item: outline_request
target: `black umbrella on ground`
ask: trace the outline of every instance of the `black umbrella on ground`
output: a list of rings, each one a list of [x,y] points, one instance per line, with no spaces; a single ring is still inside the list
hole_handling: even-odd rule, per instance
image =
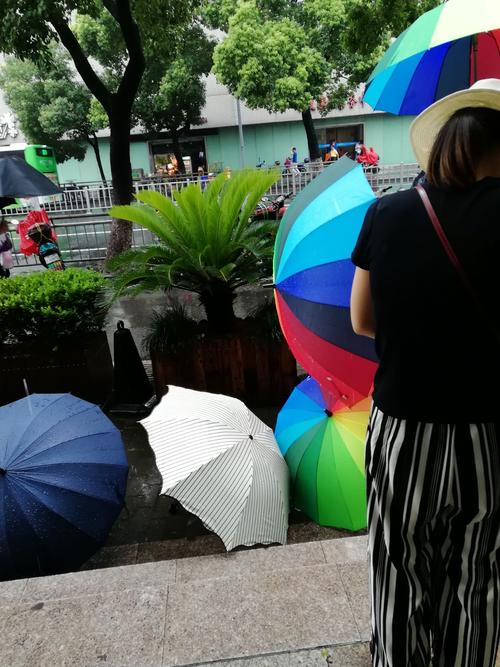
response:
[[[0,208],[8,205],[14,203],[14,198],[24,198],[62,194],[62,190],[49,179],[28,164],[24,159],[14,156],[0,158]]]

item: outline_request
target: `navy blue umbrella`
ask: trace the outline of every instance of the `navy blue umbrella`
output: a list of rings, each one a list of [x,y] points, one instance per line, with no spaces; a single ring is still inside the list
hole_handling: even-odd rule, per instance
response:
[[[0,579],[73,570],[85,562],[105,541],[123,506],[128,472],[128,463],[119,431],[97,406],[67,394],[35,394],[0,408]]]
[[[19,157],[14,156],[0,158],[0,198],[26,198],[40,196],[45,196],[61,194],[62,190],[48,178],[29,165],[26,161]],[[8,205],[3,202],[3,206]]]

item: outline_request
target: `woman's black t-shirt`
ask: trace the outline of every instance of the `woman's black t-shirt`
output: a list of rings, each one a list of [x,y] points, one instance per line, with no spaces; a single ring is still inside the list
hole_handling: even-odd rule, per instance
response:
[[[352,259],[357,266],[369,271],[376,323],[376,348],[381,362],[375,378],[374,402],[382,411],[391,416],[433,422],[487,422],[500,420],[500,342],[494,329],[500,330],[499,286],[500,228],[500,179],[487,178],[462,191],[442,191],[426,183],[426,189],[442,225],[469,278],[488,313],[488,320],[479,311],[445,252],[428,217],[417,191],[413,189],[380,199],[368,211]]]

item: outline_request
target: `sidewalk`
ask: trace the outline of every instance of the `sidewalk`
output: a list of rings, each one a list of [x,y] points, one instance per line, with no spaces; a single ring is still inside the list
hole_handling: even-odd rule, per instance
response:
[[[329,664],[356,667],[368,667],[369,613],[366,556],[366,537],[362,536],[174,560],[161,561],[41,578],[0,583],[0,665],[42,667],[106,665],[120,667],[184,667],[190,665],[218,667],[325,667]],[[327,647],[334,662],[328,664],[322,650]]]

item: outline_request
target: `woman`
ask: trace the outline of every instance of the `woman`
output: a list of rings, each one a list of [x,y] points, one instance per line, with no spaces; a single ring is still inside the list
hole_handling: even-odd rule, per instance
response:
[[[10,271],[13,267],[13,258],[12,253],[13,245],[9,233],[8,221],[0,217],[0,278],[6,278],[10,277]]]
[[[352,322],[357,334],[374,337],[381,362],[374,383],[373,405],[367,437],[366,458],[372,609],[372,665],[382,667],[485,667],[494,666],[500,627],[500,327],[498,259],[500,255],[500,80],[487,80],[437,102],[414,121],[411,132],[413,147],[428,178],[423,188],[463,269],[454,266],[435,230],[419,192],[415,188],[379,200],[369,209],[352,258],[357,267],[351,296]]]

